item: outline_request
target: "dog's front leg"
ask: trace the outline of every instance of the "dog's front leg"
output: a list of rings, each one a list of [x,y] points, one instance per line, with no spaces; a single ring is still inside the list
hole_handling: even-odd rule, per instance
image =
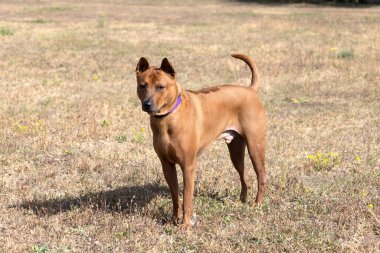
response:
[[[179,191],[177,175],[175,164],[170,162],[163,158],[160,158],[162,166],[165,179],[170,189],[173,206],[173,221],[174,223],[178,223],[182,211],[180,207]]]
[[[195,174],[196,166],[196,161],[195,157],[192,159],[182,164],[180,164],[183,174],[184,190],[184,195],[183,216],[183,227],[186,228],[190,228],[192,224],[191,225],[192,209],[192,203],[194,191]]]

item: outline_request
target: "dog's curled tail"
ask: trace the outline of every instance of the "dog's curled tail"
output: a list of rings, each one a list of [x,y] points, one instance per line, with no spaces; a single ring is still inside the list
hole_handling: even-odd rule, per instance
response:
[[[249,87],[254,89],[257,92],[259,86],[260,76],[256,65],[254,61],[251,57],[241,54],[232,54],[231,56],[235,58],[243,60],[249,67],[250,69],[252,74],[251,83]]]

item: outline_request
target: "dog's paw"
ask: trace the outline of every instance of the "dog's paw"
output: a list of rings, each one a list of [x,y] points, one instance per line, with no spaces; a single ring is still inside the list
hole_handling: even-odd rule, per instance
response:
[[[256,200],[253,204],[253,207],[258,208],[262,207],[263,203],[261,202],[257,202]]]
[[[197,223],[197,217],[195,213],[191,216],[191,219],[190,220],[187,224],[184,220],[183,222],[180,226],[180,227],[182,230],[186,230],[190,229],[196,225]]]
[[[172,221],[173,225],[177,225],[176,226],[181,224],[181,219],[178,217],[172,217]]]
[[[184,224],[186,223],[180,225],[180,229],[186,231],[187,230],[189,230],[193,227],[192,226],[191,224]]]

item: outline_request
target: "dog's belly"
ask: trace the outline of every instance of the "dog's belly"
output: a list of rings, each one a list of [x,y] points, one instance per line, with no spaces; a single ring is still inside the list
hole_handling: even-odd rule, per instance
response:
[[[240,132],[234,128],[228,128],[222,132],[216,139],[223,139],[226,143],[227,144],[231,143],[231,142],[236,136],[240,135]],[[204,144],[200,146],[197,153],[197,157],[201,156],[202,153],[206,150],[208,145],[215,139],[213,139],[208,142],[202,143]]]

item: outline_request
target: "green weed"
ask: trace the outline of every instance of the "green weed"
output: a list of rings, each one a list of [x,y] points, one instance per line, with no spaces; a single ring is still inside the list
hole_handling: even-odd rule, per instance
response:
[[[98,20],[97,27],[100,28],[104,28],[105,26],[105,18],[103,17],[99,17]]]
[[[176,231],[175,232],[175,227],[173,226],[169,226],[164,228],[164,232],[168,235],[173,235]]]
[[[21,146],[16,149],[16,153],[21,154],[28,154],[26,153],[30,152],[30,148],[26,146]]]
[[[72,7],[66,6],[52,6],[48,7],[44,7],[37,10],[37,12],[42,13],[54,13],[67,11],[72,10]]]
[[[34,245],[30,251],[32,253],[49,253],[53,252],[47,247],[49,246],[43,245],[35,245],[35,247]]]
[[[51,21],[52,20],[37,19],[30,21],[30,23],[37,24],[41,24],[50,23]]]
[[[122,143],[126,141],[127,140],[127,136],[123,134],[116,136],[115,139],[118,143]]]
[[[11,29],[11,28],[5,26],[1,26],[3,27],[0,27],[0,35],[3,36],[9,36],[14,34],[14,33]]]
[[[109,120],[105,119],[103,121],[102,119],[101,126],[102,127],[104,128],[110,126],[111,124],[111,122]]]
[[[337,53],[337,58],[345,59],[349,59],[354,58],[354,54],[352,50],[343,50]]]
[[[121,239],[126,238],[130,236],[130,232],[128,231],[123,231],[119,232],[116,232],[112,234],[113,239],[114,238]]]

